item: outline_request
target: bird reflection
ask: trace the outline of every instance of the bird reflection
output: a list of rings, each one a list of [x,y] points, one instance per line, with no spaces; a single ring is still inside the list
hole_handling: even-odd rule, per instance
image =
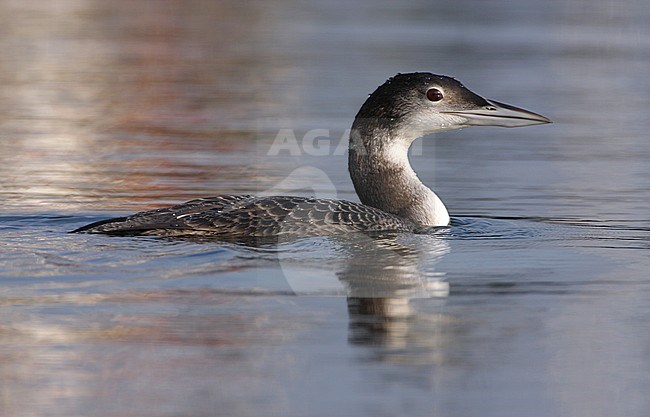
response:
[[[449,250],[448,243],[439,236],[431,235],[398,235],[392,237],[359,239],[355,244],[348,247],[350,251],[346,268],[338,274],[338,279],[346,285],[349,320],[349,332],[348,339],[351,344],[377,346],[399,349],[413,347],[412,342],[419,345],[421,341],[414,329],[426,321],[428,325],[442,319],[438,313],[428,314],[424,311],[418,311],[413,305],[417,299],[435,299],[426,302],[427,307],[437,303],[443,304],[445,298],[449,293],[449,285],[443,273],[435,270],[435,264],[439,262]],[[435,337],[425,337],[429,344],[436,343]]]

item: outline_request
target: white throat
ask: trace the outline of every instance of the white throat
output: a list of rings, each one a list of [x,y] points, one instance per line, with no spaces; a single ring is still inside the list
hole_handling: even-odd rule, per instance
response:
[[[371,141],[362,141],[362,135],[352,138],[350,142],[349,169],[356,191],[363,203],[399,216],[419,225],[426,226],[445,226],[449,224],[450,218],[446,208],[438,196],[420,181],[417,175],[412,168],[408,159],[408,150],[412,142],[411,138],[404,137],[400,140],[376,140],[378,135],[375,131],[373,136],[364,136]]]
[[[450,218],[447,208],[437,194],[423,183],[421,181],[412,167],[408,158],[408,150],[410,147],[410,143],[406,144],[403,142],[395,142],[386,148],[385,158],[392,163],[401,168],[406,182],[412,186],[407,189],[417,194],[414,198],[416,202],[407,212],[410,220],[426,226],[445,226],[449,224]]]

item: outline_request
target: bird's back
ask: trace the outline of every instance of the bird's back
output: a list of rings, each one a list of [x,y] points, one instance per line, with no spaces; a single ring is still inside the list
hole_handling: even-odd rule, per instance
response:
[[[201,236],[233,238],[283,236],[313,236],[357,232],[392,231],[414,231],[417,227],[410,222],[393,215],[363,204],[341,200],[288,196],[221,195],[214,197],[197,199],[175,206],[137,213],[131,216],[109,219],[90,224],[74,231],[85,233],[99,233],[117,235]]]

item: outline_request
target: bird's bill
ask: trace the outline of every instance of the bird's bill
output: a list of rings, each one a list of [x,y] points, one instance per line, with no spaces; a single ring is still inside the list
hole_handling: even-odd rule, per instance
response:
[[[466,119],[465,126],[490,126],[513,127],[519,127],[539,124],[552,123],[552,121],[543,116],[527,110],[510,105],[491,100],[486,100],[490,105],[459,111],[449,111],[444,113],[452,114]]]

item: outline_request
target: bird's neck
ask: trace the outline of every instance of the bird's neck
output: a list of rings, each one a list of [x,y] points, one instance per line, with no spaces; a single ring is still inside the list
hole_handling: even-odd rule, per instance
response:
[[[438,196],[420,181],[410,164],[408,158],[408,150],[412,142],[417,138],[364,122],[355,121],[350,137],[349,158],[349,171],[356,191],[362,203],[396,215],[419,225],[428,226],[448,226],[450,218],[446,208]]]

